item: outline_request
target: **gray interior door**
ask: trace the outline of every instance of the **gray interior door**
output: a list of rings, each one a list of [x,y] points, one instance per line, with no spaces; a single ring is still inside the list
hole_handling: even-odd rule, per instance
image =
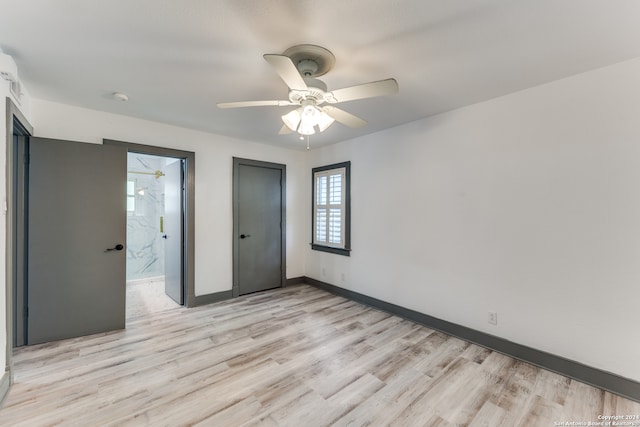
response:
[[[125,252],[123,246],[126,240],[126,150],[120,147],[35,138],[31,138],[29,145],[28,204],[28,272],[27,285],[28,315],[27,330],[28,344],[33,344],[125,328]]]
[[[182,267],[183,253],[183,229],[182,225],[183,205],[183,160],[177,159],[173,163],[169,163],[165,168],[165,191],[164,232],[163,236],[164,242],[164,253],[165,257],[164,261],[165,271],[165,293],[176,302],[181,305],[184,303],[183,296],[183,271]]]
[[[284,278],[284,187],[284,165],[276,165],[259,162],[237,160],[234,169],[235,202],[235,222],[234,226],[236,243],[234,252],[236,292],[240,295],[274,288],[282,286]]]

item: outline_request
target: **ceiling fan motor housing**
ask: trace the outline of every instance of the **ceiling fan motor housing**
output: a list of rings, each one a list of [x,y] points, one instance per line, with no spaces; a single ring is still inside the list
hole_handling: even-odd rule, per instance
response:
[[[297,65],[297,69],[298,69],[302,77],[305,78],[314,76],[317,72],[318,68],[318,64],[314,60],[308,59],[304,59],[299,61]]]
[[[329,50],[320,46],[309,44],[301,44],[289,48],[283,52],[283,55],[289,57],[300,73],[304,77],[318,77],[327,73],[332,68],[335,63],[335,57]]]
[[[325,83],[317,79],[309,78],[305,78],[304,80],[308,88],[307,90],[290,90],[289,95],[290,101],[299,104],[306,100],[313,100],[318,105],[326,102],[331,103],[335,103],[335,100],[330,92],[327,92],[327,88]]]

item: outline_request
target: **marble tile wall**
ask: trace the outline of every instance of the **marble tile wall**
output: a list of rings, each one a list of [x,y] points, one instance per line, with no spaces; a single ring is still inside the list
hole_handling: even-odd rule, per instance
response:
[[[133,188],[134,209],[127,212],[127,257],[126,262],[127,280],[134,280],[155,277],[164,276],[164,249],[162,235],[160,231],[160,217],[164,215],[164,177],[157,178],[153,175],[128,173],[128,181],[134,181]],[[166,160],[162,157],[128,153],[128,171],[148,172],[162,171]]]

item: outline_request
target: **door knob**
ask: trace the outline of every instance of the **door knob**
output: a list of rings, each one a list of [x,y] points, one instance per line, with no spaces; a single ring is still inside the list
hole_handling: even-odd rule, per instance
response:
[[[244,239],[250,237],[250,235],[241,234],[240,237],[242,239]]]
[[[114,246],[116,247],[106,249],[105,252],[114,251],[120,251],[125,247],[121,244],[118,244]]]

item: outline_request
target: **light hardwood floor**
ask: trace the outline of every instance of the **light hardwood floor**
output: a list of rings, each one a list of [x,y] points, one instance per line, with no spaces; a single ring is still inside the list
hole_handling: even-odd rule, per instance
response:
[[[598,421],[598,415],[640,415],[640,404],[388,314],[302,284],[193,309],[180,308],[130,320],[126,330],[23,348],[14,353],[15,383],[0,413],[0,425],[23,426],[69,425],[76,426],[189,426],[362,426],[367,425],[420,426],[552,426],[556,423]]]

